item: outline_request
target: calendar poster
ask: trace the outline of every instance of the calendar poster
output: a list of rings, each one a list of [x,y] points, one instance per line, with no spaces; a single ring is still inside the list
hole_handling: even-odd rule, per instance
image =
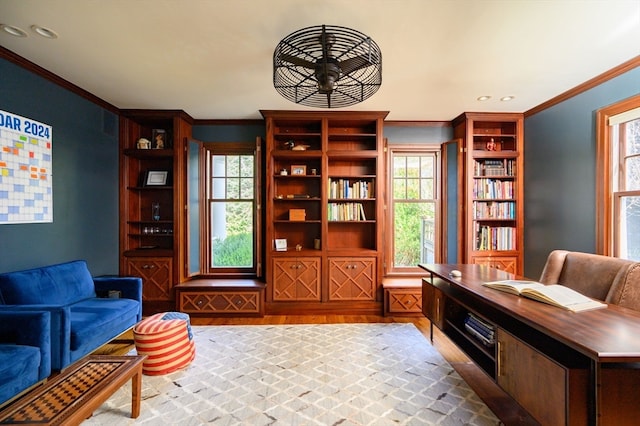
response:
[[[53,222],[52,173],[52,127],[43,123],[0,110],[0,224],[39,223]]]

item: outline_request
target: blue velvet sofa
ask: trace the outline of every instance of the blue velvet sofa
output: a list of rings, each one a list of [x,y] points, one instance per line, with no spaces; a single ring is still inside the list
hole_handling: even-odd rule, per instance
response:
[[[49,312],[44,311],[22,312],[16,312],[0,310],[0,407],[15,397],[48,377],[51,372],[51,353],[50,348],[51,334],[50,321],[51,317]]]
[[[0,310],[49,311],[51,316],[51,368],[56,371],[60,370],[112,340],[139,322],[142,317],[142,279],[135,277],[92,277],[84,260],[77,260],[71,262],[14,272],[0,274]],[[96,297],[100,294],[107,294],[113,292],[121,297]]]

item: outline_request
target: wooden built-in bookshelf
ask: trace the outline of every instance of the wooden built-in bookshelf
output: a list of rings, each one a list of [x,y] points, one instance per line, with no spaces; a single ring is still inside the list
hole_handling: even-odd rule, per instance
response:
[[[454,120],[454,137],[462,139],[465,153],[465,183],[464,187],[465,245],[463,252],[463,262],[484,264],[518,274],[523,273],[523,173],[523,115],[518,113],[464,113]]]
[[[384,164],[382,126],[386,112],[339,112],[261,111],[266,121],[266,236],[266,313],[348,312],[381,313],[382,301],[381,285],[383,221],[382,188],[384,184]]]

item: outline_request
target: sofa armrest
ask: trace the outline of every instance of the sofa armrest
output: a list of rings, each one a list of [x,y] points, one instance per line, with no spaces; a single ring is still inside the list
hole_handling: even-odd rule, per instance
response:
[[[51,355],[51,369],[59,371],[70,363],[70,331],[71,327],[70,306],[34,305],[0,305],[0,312],[24,312],[45,311],[50,313],[51,337],[50,341]]]
[[[565,260],[569,251],[563,250],[553,250],[549,255],[546,262],[542,273],[540,277],[539,281],[544,284],[558,284],[560,279],[561,274],[563,269]]]
[[[606,302],[635,310],[640,312],[640,263],[635,263],[628,268],[620,270],[606,298]]]
[[[138,321],[142,319],[142,279],[138,277],[127,277],[105,276],[93,277],[96,292],[106,292],[110,290],[116,290],[121,292],[122,297],[138,301],[140,306],[139,308]]]
[[[20,345],[39,347],[41,359],[39,369],[38,379],[42,380],[48,377],[51,373],[51,312],[43,311],[20,312],[18,311],[0,310],[0,343],[14,343]]]
[[[96,291],[103,291],[116,290],[121,292],[123,298],[133,299],[142,302],[142,279],[138,277],[120,277],[102,276],[93,278]]]

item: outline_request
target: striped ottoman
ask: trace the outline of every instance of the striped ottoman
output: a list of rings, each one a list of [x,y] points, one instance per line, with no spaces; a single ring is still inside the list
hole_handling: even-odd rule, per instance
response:
[[[139,355],[148,355],[143,364],[143,375],[164,375],[188,366],[195,357],[195,347],[188,314],[178,312],[168,312],[166,313],[159,313],[146,318],[136,324],[133,330],[135,346]]]

